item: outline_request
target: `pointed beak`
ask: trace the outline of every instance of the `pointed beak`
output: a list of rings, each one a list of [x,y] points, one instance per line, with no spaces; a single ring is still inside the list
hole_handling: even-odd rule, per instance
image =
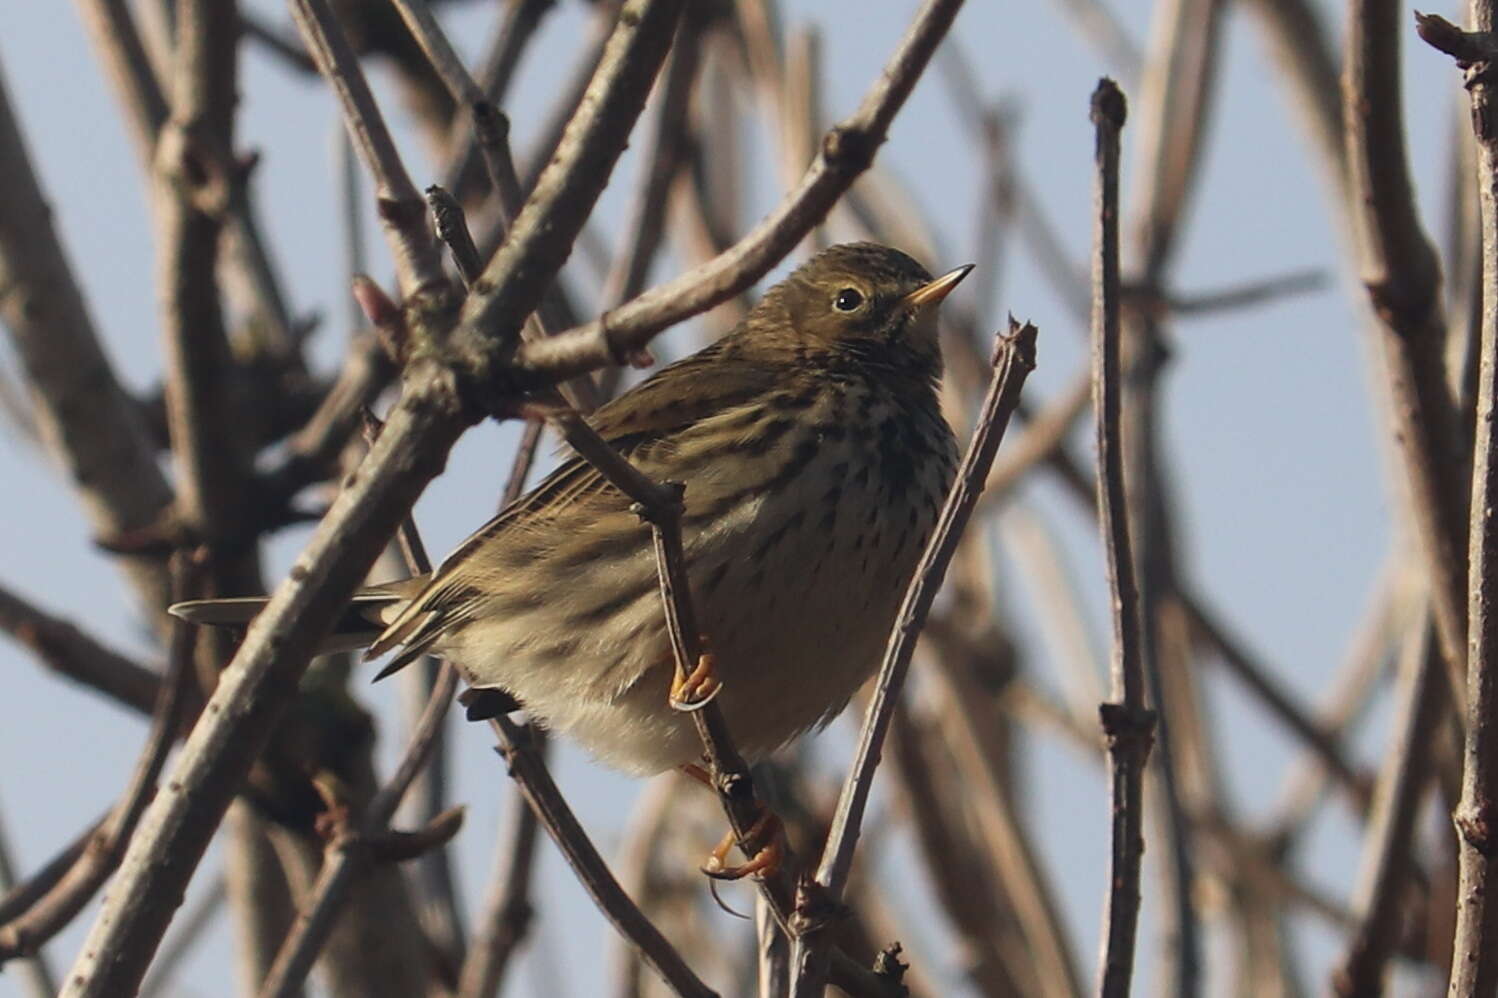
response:
[[[941,302],[968,274],[973,268],[974,264],[967,264],[954,269],[936,278],[907,295],[904,299],[905,306],[912,309]]]

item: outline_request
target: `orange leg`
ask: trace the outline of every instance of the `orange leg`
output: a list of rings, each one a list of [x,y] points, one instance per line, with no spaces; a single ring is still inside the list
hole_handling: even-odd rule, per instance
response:
[[[714,675],[715,661],[710,652],[703,652],[699,657],[697,666],[684,680],[674,675],[669,696],[669,704],[675,711],[692,712],[700,709],[713,700],[722,689],[722,683]]]
[[[773,811],[765,807],[746,836],[746,844],[754,849],[754,854],[746,863],[736,866],[727,865],[727,857],[737,843],[736,835],[730,830],[710,854],[702,869],[703,874],[718,880],[738,880],[753,874],[762,874],[775,871],[784,856],[780,842],[783,832],[783,823]],[[701,766],[689,763],[678,767],[681,772],[711,790],[715,788],[711,775]]]
[[[735,866],[727,866],[725,862],[730,850],[736,845],[737,839],[732,832],[728,833],[710,855],[706,863],[702,868],[702,872],[713,879],[728,881],[742,879],[754,874],[767,874],[778,869],[783,855],[780,840],[783,830],[781,820],[771,811],[766,808],[746,835],[746,843],[756,848],[754,854],[746,863]]]
[[[698,782],[710,790],[715,788],[710,774],[701,766],[694,763],[688,763],[678,767],[680,772]]]

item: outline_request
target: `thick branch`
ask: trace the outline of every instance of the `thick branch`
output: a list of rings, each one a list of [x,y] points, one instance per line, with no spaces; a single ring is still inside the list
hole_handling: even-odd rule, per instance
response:
[[[35,422],[48,450],[74,483],[95,535],[111,536],[143,528],[156,521],[171,501],[171,492],[155,460],[154,449],[140,412],[117,381],[62,248],[4,88],[0,82],[0,319],[27,375]],[[165,605],[170,588],[163,560],[132,558],[121,561],[143,604],[153,608]]]
[[[1466,623],[1463,605],[1466,581],[1468,470],[1467,433],[1459,424],[1444,365],[1445,324],[1440,293],[1440,269],[1436,254],[1421,228],[1407,162],[1400,87],[1399,5],[1391,0],[1349,0],[1343,88],[1343,106],[1349,191],[1362,275],[1375,313],[1389,376],[1395,435],[1409,488],[1412,518],[1432,589],[1432,608],[1454,700],[1459,706],[1466,693]]]
[[[436,475],[469,417],[449,371],[419,356],[407,369],[406,392],[360,470],[354,474],[281,587],[253,625],[184,748],[167,787],[150,809],[127,853],[118,879],[67,981],[68,996],[128,994],[137,984],[230,798],[282,710],[308,660],[344,603],[428,481]],[[626,6],[593,86],[598,96],[585,104],[502,254],[485,274],[503,301],[538,300],[625,145],[630,128],[642,108],[649,79],[662,60],[679,3],[668,0],[634,0]],[[408,281],[439,272],[435,254],[397,252]],[[418,310],[407,317],[423,323],[442,319]],[[575,182],[571,175],[592,170],[598,174],[586,183]],[[504,317],[511,329],[518,327],[522,312]],[[471,331],[470,346],[478,350],[484,343]],[[349,114],[362,114],[362,105],[349,101]],[[357,65],[340,64],[340,72],[357,73]],[[633,91],[633,99],[621,99],[620,91]]]

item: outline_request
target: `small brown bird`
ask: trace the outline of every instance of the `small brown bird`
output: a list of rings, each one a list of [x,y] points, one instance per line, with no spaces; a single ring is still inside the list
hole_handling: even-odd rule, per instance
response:
[[[838,713],[877,665],[899,603],[955,474],[956,442],[939,409],[937,390],[942,367],[935,308],[972,268],[964,266],[935,279],[904,252],[859,242],[824,250],[771,289],[737,328],[701,352],[663,369],[589,417],[595,429],[651,479],[684,483],[683,543],[692,594],[721,686],[720,703],[736,745],[749,757],[761,756]],[[372,656],[401,646],[395,667],[429,651],[454,661],[475,688],[504,690],[544,724],[573,738],[605,763],[642,776],[695,761],[702,750],[690,718],[669,705],[673,671],[650,533],[625,496],[576,456],[466,540],[432,575],[376,586],[357,595],[336,645],[369,644]],[[245,623],[264,599],[196,601],[172,608],[190,621]]]

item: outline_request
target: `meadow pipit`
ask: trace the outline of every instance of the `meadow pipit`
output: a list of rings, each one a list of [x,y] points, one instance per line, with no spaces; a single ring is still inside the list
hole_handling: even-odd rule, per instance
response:
[[[709,347],[660,371],[589,417],[596,430],[654,480],[684,483],[683,541],[693,599],[722,684],[718,699],[737,747],[752,759],[836,714],[876,666],[902,596],[953,479],[957,449],[937,402],[941,360],[935,308],[971,268],[959,268],[935,280],[909,256],[888,247],[858,242],[825,249],[768,292],[740,326]],[[400,663],[429,651],[454,661],[475,688],[504,690],[541,722],[573,738],[605,763],[642,776],[699,759],[701,746],[691,721],[668,704],[673,673],[649,528],[620,493],[586,463],[574,457],[465,541],[432,575],[372,587],[355,597],[351,622],[368,621],[363,633],[334,635],[342,647],[360,639],[374,655],[401,646]],[[187,603],[173,609],[193,621],[241,624],[259,609],[262,599]]]

